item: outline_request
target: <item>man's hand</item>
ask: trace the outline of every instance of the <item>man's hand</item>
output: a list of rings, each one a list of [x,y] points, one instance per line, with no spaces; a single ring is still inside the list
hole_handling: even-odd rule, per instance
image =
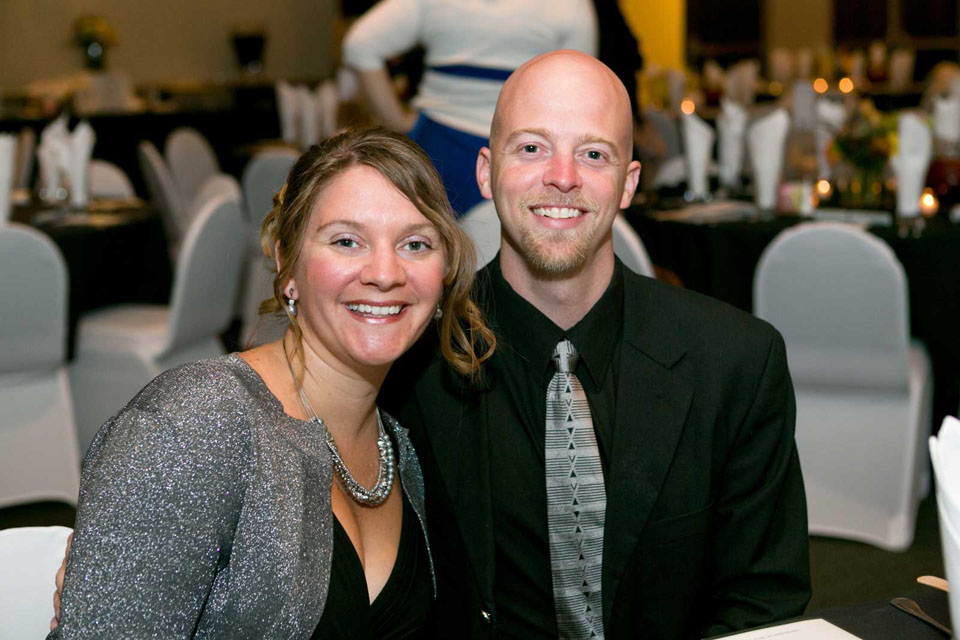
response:
[[[50,631],[54,630],[59,625],[60,605],[60,598],[65,574],[65,570],[73,534],[71,533],[68,537],[63,560],[60,567],[57,572],[55,578],[56,590],[53,596],[54,615],[50,624]]]

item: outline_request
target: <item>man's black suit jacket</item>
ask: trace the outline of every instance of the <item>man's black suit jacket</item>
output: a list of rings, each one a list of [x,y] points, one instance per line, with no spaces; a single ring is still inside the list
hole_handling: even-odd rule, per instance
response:
[[[801,614],[810,594],[805,496],[794,438],[795,407],[782,338],[770,325],[713,299],[637,275],[624,267],[624,318],[616,410],[616,433],[610,455],[603,562],[603,611],[607,638],[691,638],[749,627]],[[491,485],[487,442],[488,424],[497,419],[498,381],[488,374],[481,384],[471,384],[454,374],[441,358],[420,350],[399,363],[385,386],[384,402],[410,431],[424,471],[430,540],[438,577],[437,638],[477,638],[497,636],[497,618],[493,590],[494,554]],[[478,297],[483,303],[485,271],[478,273]]]

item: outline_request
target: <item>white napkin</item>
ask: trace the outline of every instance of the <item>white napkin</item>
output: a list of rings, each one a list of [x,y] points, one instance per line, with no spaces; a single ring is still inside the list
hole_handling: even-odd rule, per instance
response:
[[[87,121],[82,121],[75,128],[70,137],[68,180],[70,184],[70,195],[71,205],[80,208],[85,207],[89,198],[88,168],[96,138],[93,128]]]
[[[937,139],[952,144],[960,142],[960,96],[951,95],[950,97],[940,98],[935,98],[933,111],[934,121],[934,134]]]
[[[284,141],[293,144],[297,143],[298,133],[298,126],[297,119],[298,107],[297,88],[282,80],[275,83],[277,108],[281,127],[281,134]]]
[[[891,55],[889,60],[888,83],[891,89],[902,90],[907,88],[912,84],[915,64],[915,53],[913,50],[900,48],[895,50]]]
[[[937,436],[932,436],[929,440],[930,454],[934,470],[942,548],[948,583],[952,585],[949,595],[951,618],[955,621],[960,619],[960,559],[960,421],[953,417],[947,416],[944,420]]]
[[[747,137],[754,177],[755,201],[760,210],[773,210],[776,205],[778,188],[783,166],[784,146],[791,119],[785,109],[779,108],[755,122],[748,130]]]
[[[842,129],[847,119],[847,109],[842,103],[822,98],[817,101],[817,119],[816,136],[818,171],[820,178],[829,178],[831,174],[831,167],[827,157],[827,150],[838,132]]]
[[[715,136],[713,129],[696,114],[683,114],[682,119],[682,128],[684,139],[684,150],[687,168],[688,185],[695,197],[700,198],[707,195],[709,191],[707,177],[707,169],[710,162]]]
[[[891,161],[897,176],[897,213],[904,217],[914,217],[920,214],[920,200],[932,154],[933,142],[930,130],[921,118],[911,113],[904,113],[898,119],[898,151]]]
[[[319,137],[319,122],[320,118],[318,102],[313,92],[306,86],[296,86],[297,96],[297,120],[299,124],[299,143],[301,148],[305,149],[316,143]]]
[[[741,172],[747,116],[746,109],[732,100],[720,99],[721,111],[717,118],[719,173],[720,183],[727,187],[735,188],[739,186]]]
[[[814,73],[814,55],[812,49],[806,47],[802,47],[796,51],[796,77],[801,80],[807,80],[813,77]]]
[[[40,142],[37,148],[37,156],[40,169],[40,193],[42,198],[49,201],[56,200],[56,192],[62,184],[62,176],[68,174],[70,163],[70,153],[71,139],[65,116],[60,116],[41,131]]]
[[[16,149],[16,136],[7,134],[0,134],[0,226],[6,224],[10,217],[11,201],[11,191],[13,184]]]
[[[681,103],[686,96],[687,90],[687,80],[685,74],[681,71],[670,69],[667,73],[668,92],[671,108],[675,111],[679,111]]]
[[[864,83],[866,79],[866,54],[861,50],[857,50],[852,53],[850,59],[850,77],[856,87],[861,87]]]
[[[771,51],[768,66],[770,71],[771,79],[785,88],[790,82],[794,75],[794,61],[792,53],[788,50],[784,48],[776,48]]]
[[[332,136],[338,131],[338,114],[340,101],[336,81],[329,79],[319,85],[316,90],[316,100],[319,112],[319,121],[320,135],[325,138]]]
[[[807,80],[798,80],[793,84],[792,97],[792,106],[793,128],[797,130],[806,131],[810,131],[815,129],[818,116],[817,111],[817,96],[811,82]]]
[[[759,65],[755,60],[738,62],[728,71],[724,91],[724,96],[746,107],[754,103],[757,81],[759,73]]]

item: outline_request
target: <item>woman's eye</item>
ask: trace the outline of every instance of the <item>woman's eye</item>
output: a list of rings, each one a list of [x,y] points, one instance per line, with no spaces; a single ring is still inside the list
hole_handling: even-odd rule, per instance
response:
[[[360,245],[354,240],[349,238],[341,238],[334,240],[333,244],[338,247],[347,248],[354,248]]]
[[[414,252],[420,252],[428,250],[431,247],[428,243],[422,240],[411,240],[406,245],[407,249]]]

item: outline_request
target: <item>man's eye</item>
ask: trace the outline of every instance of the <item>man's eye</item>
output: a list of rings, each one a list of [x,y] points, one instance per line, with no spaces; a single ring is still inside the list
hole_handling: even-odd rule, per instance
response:
[[[539,149],[537,145],[532,144],[528,144],[523,146],[523,151],[526,153],[536,153]]]
[[[601,152],[595,150],[587,151],[587,157],[592,160],[602,160],[604,156]]]

